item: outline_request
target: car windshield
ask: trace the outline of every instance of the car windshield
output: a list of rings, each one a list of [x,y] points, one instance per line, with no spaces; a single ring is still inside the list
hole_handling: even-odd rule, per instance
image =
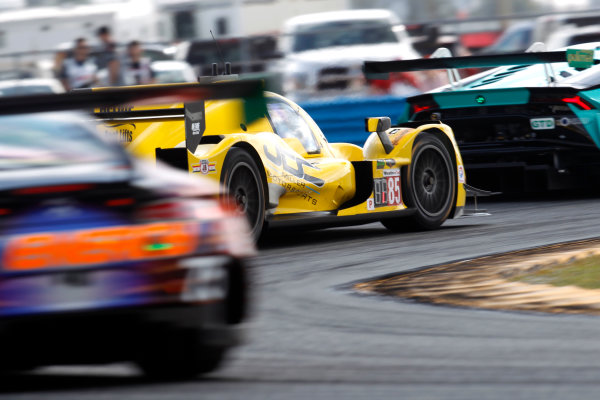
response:
[[[289,104],[279,101],[270,98],[267,102],[268,113],[275,132],[283,138],[294,138],[298,139],[308,154],[314,154],[320,151],[319,146],[309,126],[306,122]]]
[[[340,21],[298,26],[292,37],[292,46],[293,52],[299,52],[337,46],[346,46],[366,44],[374,44],[390,42],[399,42],[393,31],[392,27],[387,21],[367,20],[361,21]]]
[[[0,116],[0,170],[55,166],[90,163],[126,163],[123,153],[117,145],[104,140],[86,126],[85,121],[79,114],[70,112],[46,113]]]

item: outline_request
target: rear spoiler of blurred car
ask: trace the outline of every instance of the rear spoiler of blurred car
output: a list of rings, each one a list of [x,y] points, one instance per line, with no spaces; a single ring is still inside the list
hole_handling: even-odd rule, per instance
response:
[[[503,66],[545,64],[568,62],[572,68],[588,68],[594,65],[594,50],[580,49],[569,49],[562,51],[538,51],[543,44],[537,42],[526,53],[514,53],[495,55],[481,55],[452,57],[449,50],[442,48],[435,51],[430,58],[420,59],[385,61],[364,61],[363,69],[366,79],[389,79],[389,72],[402,72],[447,69],[452,87],[455,87],[459,77],[454,69],[475,68],[486,68]],[[552,70],[545,69],[548,82],[551,82]]]
[[[92,111],[97,108],[109,108],[114,109],[124,108],[128,105],[142,106],[154,104],[185,103],[212,99],[216,100],[223,99],[240,98],[244,100],[244,109],[246,120],[250,122],[262,117],[266,111],[266,107],[263,93],[263,82],[259,80],[240,80],[201,84],[194,83],[138,86],[110,88],[105,88],[97,90],[87,89],[81,89],[62,94],[45,94],[30,96],[14,96],[0,97],[0,115],[76,110]]]
[[[146,110],[132,111],[134,107],[183,103],[183,107],[176,111],[184,116],[186,128],[186,148],[193,153],[199,144],[204,130],[205,119],[204,100],[242,99],[243,106],[236,118],[249,124],[265,115],[266,107],[263,91],[263,82],[259,80],[237,80],[208,83],[152,85],[114,88],[82,89],[62,94],[46,94],[34,96],[22,96],[0,97],[0,115],[77,110],[82,110],[92,113],[99,117],[105,114],[114,116],[125,113],[134,115],[156,113],[156,110]]]

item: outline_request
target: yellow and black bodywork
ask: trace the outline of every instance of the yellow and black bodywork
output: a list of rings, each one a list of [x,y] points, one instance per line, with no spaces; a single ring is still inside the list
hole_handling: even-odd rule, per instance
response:
[[[303,109],[293,102],[277,94],[266,92],[266,114],[250,123],[243,118],[244,99],[217,100],[149,107],[127,107],[96,109],[98,127],[104,134],[115,135],[135,155],[160,160],[195,175],[201,175],[223,183],[241,208],[252,214],[251,221],[257,236],[268,226],[287,224],[351,224],[379,220],[392,229],[400,229],[405,225],[415,225],[420,228],[435,228],[447,218],[460,216],[465,204],[465,174],[462,160],[451,127],[440,123],[427,124],[416,128],[390,128],[388,118],[371,118],[366,120],[366,130],[371,132],[362,148],[349,143],[329,143],[317,125]],[[447,182],[439,190],[444,192],[437,211],[427,205],[427,191],[443,180]],[[432,165],[421,167],[413,163],[416,149],[434,159]]]

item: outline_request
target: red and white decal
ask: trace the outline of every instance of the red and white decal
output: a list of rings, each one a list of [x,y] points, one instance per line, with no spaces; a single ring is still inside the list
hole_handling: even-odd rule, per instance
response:
[[[466,182],[465,175],[464,167],[462,165],[458,165],[458,182],[463,184]]]
[[[200,164],[194,165],[192,165],[192,170],[195,174],[195,172],[199,172],[203,174],[206,174],[211,173],[216,171],[216,162],[209,162],[209,160],[200,160]]]
[[[392,206],[398,206],[402,204],[401,184],[400,175],[400,169],[387,169],[383,171],[383,178],[378,178],[374,179],[374,193],[373,210],[375,207]],[[369,203],[367,203],[367,207],[369,210]]]

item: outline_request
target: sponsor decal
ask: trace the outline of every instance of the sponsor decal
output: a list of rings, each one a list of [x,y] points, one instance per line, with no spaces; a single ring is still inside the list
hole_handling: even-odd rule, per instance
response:
[[[400,174],[400,169],[396,168],[397,169],[387,169],[383,171],[383,176],[385,177],[398,176],[399,178]]]
[[[282,168],[285,172],[310,183],[318,187],[322,187],[325,182],[320,178],[307,174],[304,169],[306,167],[317,170],[321,170],[318,167],[310,163],[304,159],[293,154],[277,146],[275,148],[275,153],[270,152],[266,145],[264,145],[263,149],[268,160],[275,165]],[[295,167],[291,165],[295,163]]]
[[[569,66],[573,68],[588,68],[594,65],[594,50],[582,49],[567,49],[566,55]]]
[[[560,119],[560,124],[561,126],[565,126],[565,127],[570,125],[570,119],[566,117],[564,117]]]
[[[134,225],[130,225],[45,233],[36,233],[24,235],[18,235],[8,239],[2,257],[3,269],[13,271],[28,271],[54,268],[77,267],[118,262],[126,262],[175,257],[191,254],[197,249],[200,235],[206,228],[197,223],[185,222],[171,222]]]
[[[200,122],[195,122],[191,124],[192,135],[199,135],[201,132],[201,126]]]
[[[278,176],[270,175],[272,182],[278,184],[284,188],[287,192],[296,194],[297,196],[302,198],[311,204],[315,206],[318,204],[318,199],[314,197],[316,192],[317,196],[320,193],[313,189],[307,186],[305,182],[292,175],[286,175]]]
[[[200,160],[200,164],[194,165],[192,165],[192,171],[196,173],[197,172],[199,172],[206,175],[207,174],[211,173],[216,172],[216,162],[211,162],[208,160]]]
[[[537,130],[545,130],[554,129],[555,127],[555,123],[554,118],[533,118],[535,119],[530,119],[530,125],[532,129]]]
[[[400,169],[391,169],[389,170],[384,170],[384,177],[374,179],[374,199],[373,209],[377,207],[392,206],[397,206],[402,204],[402,200],[400,176]],[[367,203],[367,208],[370,210],[369,199]]]
[[[118,141],[121,143],[132,143],[133,134],[136,128],[136,125],[132,123],[121,123],[119,124],[104,125],[106,126],[105,134],[111,138],[117,137]]]
[[[373,198],[369,198],[367,201],[367,208],[370,212],[371,211],[375,209],[375,200]]]
[[[390,168],[395,166],[396,165],[396,161],[393,159],[385,159],[383,160],[377,160],[376,168],[379,169],[384,169],[386,166]]]
[[[464,167],[461,165],[459,165],[458,168],[458,182],[464,184],[465,182],[465,176]]]
[[[133,105],[119,105],[117,106],[112,106],[100,107],[99,112],[102,113],[112,113],[129,112],[133,110]]]
[[[570,108],[568,106],[564,105],[553,105],[549,107],[551,109],[553,113],[565,112],[569,112],[570,110]]]

